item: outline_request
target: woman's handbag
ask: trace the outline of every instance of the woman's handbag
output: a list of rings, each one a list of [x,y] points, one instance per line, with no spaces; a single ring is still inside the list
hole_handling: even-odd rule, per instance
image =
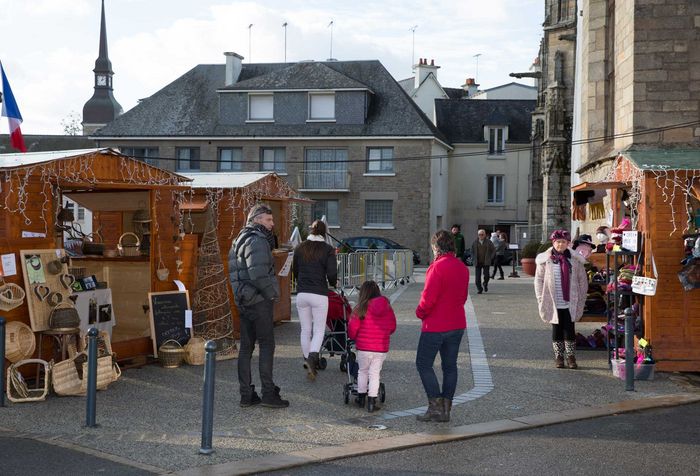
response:
[[[653,296],[656,294],[658,275],[653,254],[650,247],[650,251],[652,267],[654,275],[654,278],[637,275],[633,276],[631,288],[634,293],[642,295]]]
[[[56,394],[63,396],[84,395],[87,393],[87,367],[88,365],[86,352],[80,352],[72,358],[54,364],[52,370],[52,386]],[[96,386],[98,390],[106,389],[109,384],[118,379],[121,374],[119,367],[113,360],[111,355],[97,358],[97,379]]]

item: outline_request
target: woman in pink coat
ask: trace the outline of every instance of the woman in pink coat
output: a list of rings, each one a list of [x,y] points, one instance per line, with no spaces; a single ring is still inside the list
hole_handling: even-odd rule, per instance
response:
[[[357,394],[356,403],[363,408],[367,396],[367,407],[369,413],[378,408],[377,399],[380,383],[380,375],[383,363],[389,350],[390,336],[396,330],[396,319],[395,314],[388,299],[382,295],[376,281],[365,281],[360,288],[358,303],[350,318],[348,328],[348,337],[355,341],[359,363]]]
[[[588,278],[584,266],[585,258],[578,253],[570,251],[569,246],[571,240],[569,232],[565,230],[555,230],[550,237],[553,247],[537,255],[536,260],[537,267],[534,284],[540,317],[544,322],[552,324],[552,338],[556,368],[565,368],[564,354],[566,357],[566,363],[570,369],[578,369],[575,354],[575,328],[574,323],[580,319],[583,313],[588,287]]]

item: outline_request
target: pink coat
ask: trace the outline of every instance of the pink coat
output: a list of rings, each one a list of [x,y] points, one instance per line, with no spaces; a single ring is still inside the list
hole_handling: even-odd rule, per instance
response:
[[[445,332],[466,328],[466,317],[464,307],[467,297],[467,290],[469,282],[469,271],[463,262],[450,253],[439,257],[430,265],[426,273],[425,285],[415,315],[422,320],[422,332]]]
[[[350,318],[348,328],[348,337],[355,341],[357,350],[373,352],[389,352],[390,336],[396,330],[396,318],[394,312],[388,299],[383,296],[379,296],[370,300],[363,321],[354,312]]]
[[[558,317],[555,300],[555,280],[552,269],[555,265],[551,259],[552,247],[546,251],[537,255],[536,260],[537,268],[534,283],[540,317],[545,323],[558,324]],[[588,277],[584,267],[585,259],[579,253],[572,251],[571,262],[572,266],[569,301],[571,318],[573,322],[579,321],[582,316],[588,289]]]

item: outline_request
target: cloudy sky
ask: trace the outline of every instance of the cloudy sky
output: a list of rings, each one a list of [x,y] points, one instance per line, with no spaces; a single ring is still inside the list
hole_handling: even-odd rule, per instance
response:
[[[469,77],[476,76],[478,53],[478,81],[483,89],[512,81],[507,73],[528,70],[538,51],[544,7],[544,0],[335,0],[259,0],[255,2],[214,0],[105,0],[109,51],[114,71],[115,96],[126,111],[198,64],[224,64],[223,51],[235,51],[253,62],[282,62],[285,54],[283,22],[287,22],[287,61],[324,60],[329,57],[331,29],[327,25],[333,20],[333,57],[342,60],[379,59],[397,80],[412,76],[412,36],[410,28],[415,25],[415,58],[426,57],[442,67],[437,74],[443,86],[458,87]],[[0,0],[0,57],[24,119],[22,129],[25,134],[63,134],[62,123],[72,115],[81,116],[83,104],[92,96],[94,62],[98,53],[100,0]],[[0,122],[0,134],[7,134],[7,122]],[[249,46],[249,23],[252,42]]]

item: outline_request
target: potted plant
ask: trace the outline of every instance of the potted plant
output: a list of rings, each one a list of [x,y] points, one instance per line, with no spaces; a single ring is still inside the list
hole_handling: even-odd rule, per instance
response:
[[[522,271],[526,274],[534,277],[536,269],[535,257],[537,256],[539,248],[542,246],[542,243],[533,240],[527,243],[523,248],[521,252],[521,260]]]

